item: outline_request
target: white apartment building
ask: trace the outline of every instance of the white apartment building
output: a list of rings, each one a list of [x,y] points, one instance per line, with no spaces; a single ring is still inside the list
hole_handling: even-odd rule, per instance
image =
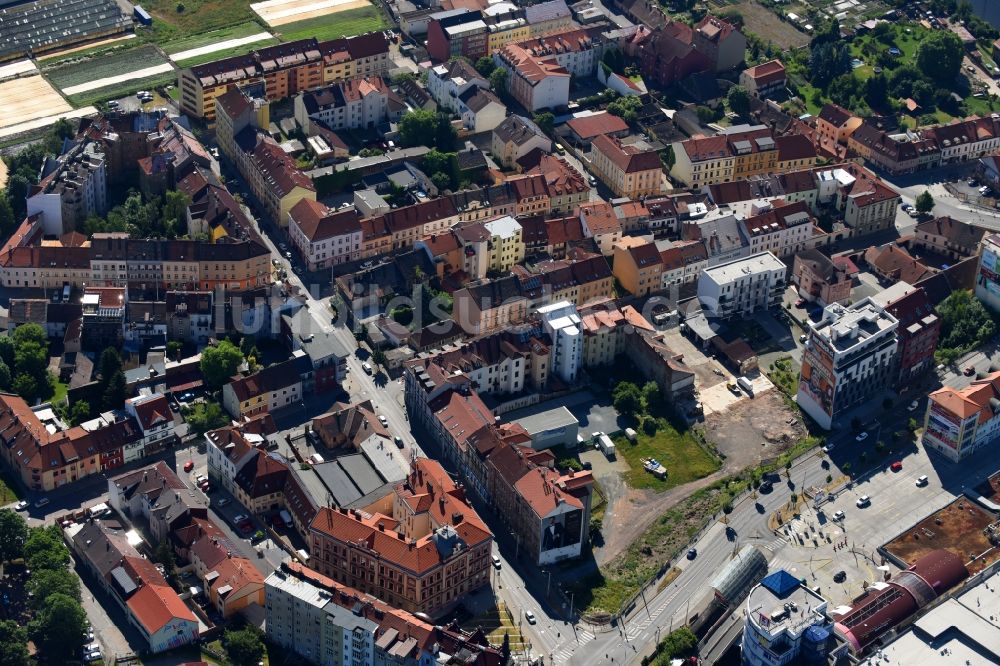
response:
[[[402,102],[388,87],[380,76],[346,81],[326,87],[299,93],[294,100],[294,118],[308,135],[314,133],[311,127],[312,121],[320,121],[331,130],[372,128],[388,121],[398,119],[405,107]]]
[[[490,235],[489,246],[490,268],[503,272],[509,271],[514,265],[519,264],[525,257],[525,245],[523,241],[523,228],[512,216],[504,216],[499,218],[485,222],[483,225]]]
[[[551,372],[564,381],[570,383],[574,382],[582,365],[583,353],[583,329],[581,319],[574,304],[566,300],[540,307],[537,311],[542,321],[543,327],[552,340],[551,359]]]
[[[811,636],[822,637],[824,641],[832,632],[832,621],[826,616],[827,600],[801,583],[800,579],[781,569],[767,576],[752,589],[747,599],[743,632],[741,642],[742,663],[746,666],[776,666],[795,663],[806,654],[824,657],[827,651],[824,644],[817,643]],[[820,631],[808,632],[812,627],[818,627]]]
[[[77,146],[58,158],[54,165],[48,161],[43,166],[43,173],[49,172],[39,182],[39,191],[27,198],[27,218],[40,214],[46,235],[59,236],[74,229],[92,215],[104,215],[107,210],[106,158],[98,143],[91,141]]]
[[[770,252],[763,252],[741,259],[715,266],[702,272],[698,281],[697,294],[704,310],[712,316],[722,318],[743,317],[760,310],[766,310],[779,304],[785,285],[786,266]]]
[[[898,345],[898,320],[871,299],[867,298],[848,307],[835,303],[826,306],[821,321],[810,325],[810,332],[803,355],[801,375],[796,401],[821,427],[829,429],[837,417],[845,411],[872,398],[893,382]]]
[[[803,203],[774,207],[770,201],[756,201],[751,204],[750,216],[741,222],[745,230],[749,241],[751,254],[770,252],[779,257],[785,257],[807,249],[807,243],[812,236],[813,228],[808,207]]]
[[[459,97],[474,88],[485,90],[490,90],[490,82],[477,72],[470,63],[461,57],[443,64],[438,65],[430,69],[427,76],[427,91],[441,109],[459,113]]]
[[[167,398],[161,394],[157,393],[151,395],[132,398],[125,401],[125,411],[136,420],[142,432],[142,450],[144,451],[163,446],[174,434],[173,416]],[[136,447],[129,447],[134,458],[125,460],[126,464],[141,456],[136,454]]]

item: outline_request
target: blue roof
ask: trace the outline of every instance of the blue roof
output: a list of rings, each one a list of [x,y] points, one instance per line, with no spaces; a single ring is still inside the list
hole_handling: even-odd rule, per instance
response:
[[[770,591],[777,597],[783,597],[795,589],[800,586],[800,580],[786,571],[782,569],[764,578],[761,584]]]
[[[830,631],[819,625],[813,625],[806,630],[804,637],[806,640],[816,643],[822,643],[826,642],[830,635]]]

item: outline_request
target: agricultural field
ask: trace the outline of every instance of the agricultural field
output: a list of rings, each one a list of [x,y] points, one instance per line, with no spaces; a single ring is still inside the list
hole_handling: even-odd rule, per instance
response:
[[[304,20],[318,18],[351,10],[369,6],[369,0],[267,0],[251,5],[251,9],[259,15],[264,22],[273,27]]]
[[[280,43],[278,39],[272,37],[266,39],[207,53],[203,53],[193,56],[175,60],[180,68],[186,68],[235,56],[247,54],[256,49],[260,49]]]
[[[314,37],[321,41],[334,39],[384,29],[386,24],[381,11],[372,4],[359,8],[342,11],[333,16],[329,16],[304,20],[279,26],[274,30],[283,41],[289,41]]]
[[[168,63],[153,45],[145,45],[138,48],[97,58],[87,58],[53,66],[43,65],[43,72],[47,79],[60,89],[72,88],[102,79],[124,75],[140,70],[168,64]]]
[[[248,37],[266,31],[260,24],[253,20],[221,29],[203,32],[172,40],[161,45],[166,54],[171,55],[228,41]]]
[[[0,97],[3,101],[4,114],[0,119],[0,127],[8,127],[71,110],[70,106],[44,78],[36,75],[13,79],[0,83]]]
[[[240,25],[252,21],[255,17],[249,3],[243,0],[146,0],[141,4],[154,17],[153,26],[139,30],[139,35],[147,35],[149,39],[161,44],[178,41],[192,35]]]

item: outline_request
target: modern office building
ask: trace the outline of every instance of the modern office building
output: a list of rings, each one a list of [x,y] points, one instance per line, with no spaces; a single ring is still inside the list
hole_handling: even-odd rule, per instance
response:
[[[803,357],[800,383],[796,399],[799,405],[824,428],[829,429],[837,417],[845,411],[870,399],[883,389],[891,386],[895,378],[898,347],[898,320],[871,299],[865,299],[847,307],[836,303],[827,306],[820,321],[812,324]]]

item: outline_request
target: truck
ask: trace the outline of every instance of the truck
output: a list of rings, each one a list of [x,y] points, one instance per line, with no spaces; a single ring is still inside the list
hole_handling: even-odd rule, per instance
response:
[[[594,433],[594,439],[597,446],[608,459],[615,459],[615,445],[609,436],[602,432],[599,431]]]
[[[752,398],[754,397],[754,391],[752,383],[744,376],[742,376],[737,379],[737,385],[744,391]]]

